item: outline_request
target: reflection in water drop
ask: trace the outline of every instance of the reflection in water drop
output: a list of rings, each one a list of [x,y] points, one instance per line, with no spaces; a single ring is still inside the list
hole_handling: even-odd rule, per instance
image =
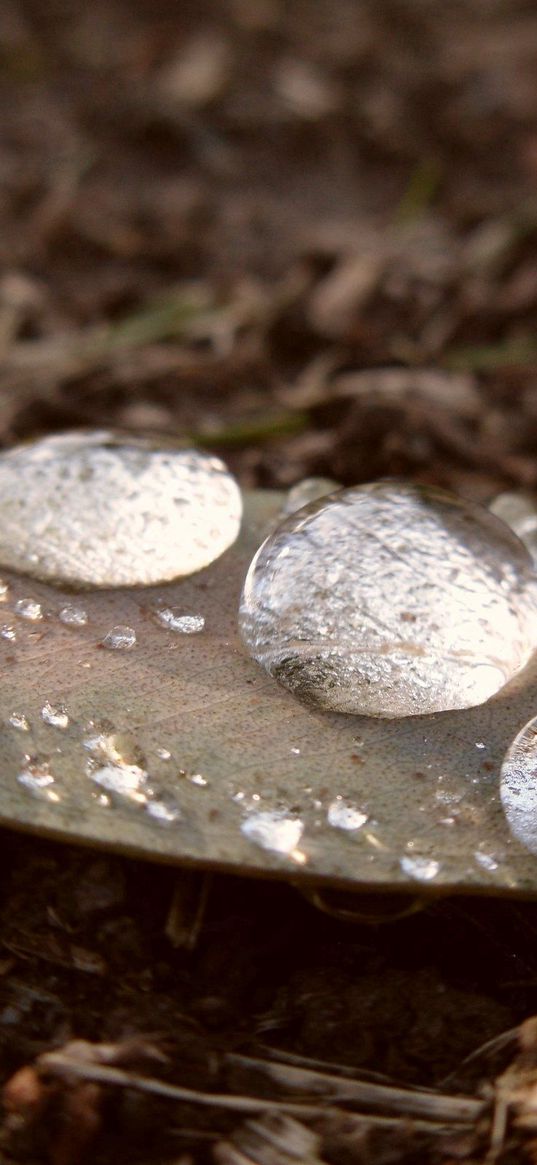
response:
[[[43,618],[42,608],[40,603],[30,598],[20,598],[15,605],[15,613],[21,618],[32,622],[41,621]]]
[[[109,650],[127,650],[133,648],[136,643],[136,632],[130,627],[123,625],[117,625],[110,629],[104,637],[102,641],[102,646]]]
[[[20,731],[27,732],[30,730],[30,725],[28,719],[24,714],[16,712],[12,712],[8,719],[10,726]]]
[[[44,705],[41,711],[41,716],[44,722],[50,726],[64,730],[68,728],[69,724],[69,716],[63,706],[55,707],[47,701]]]
[[[35,759],[27,758],[24,768],[17,775],[17,782],[27,791],[38,799],[45,800],[49,802],[56,803],[60,801],[60,796],[55,785],[55,779],[50,770],[49,763]]]
[[[155,610],[155,615],[159,623],[167,629],[177,633],[188,634],[186,635],[200,633],[204,628],[205,624],[205,618],[200,615],[185,615],[181,607],[172,607]]]
[[[440,862],[426,857],[404,855],[400,861],[401,869],[410,877],[419,881],[428,882],[433,880],[438,874],[440,870]]]
[[[298,844],[302,836],[304,825],[299,819],[286,816],[285,811],[273,810],[268,810],[250,814],[241,824],[241,832],[252,842],[267,850],[286,855],[296,858]]]
[[[389,481],[342,491],[292,515],[269,536],[252,561],[243,590],[239,623],[244,640],[253,657],[295,694],[325,710],[393,717],[469,707],[486,701],[526,664],[537,644],[537,587],[528,553],[509,529],[486,510],[440,490]]]
[[[533,853],[537,854],[537,717],[529,722],[517,736],[507,752],[502,765],[500,779],[500,790],[502,806],[510,829],[517,839]]]
[[[511,491],[500,494],[496,497],[489,507],[491,511],[508,525],[526,546],[535,563],[537,563],[537,498],[530,493],[523,491]]]
[[[87,624],[88,620],[88,615],[86,609],[77,604],[68,604],[59,611],[58,617],[61,622],[68,626],[83,626]]]
[[[358,807],[342,798],[339,794],[331,803],[328,808],[327,815],[328,823],[332,826],[343,830],[352,831],[360,829],[368,820],[368,815],[362,812]]]
[[[242,511],[240,490],[219,458],[197,451],[158,446],[152,441],[98,430],[66,433],[16,447],[0,455],[0,493],[2,497],[2,521],[0,529],[0,562],[18,571],[55,582],[86,586],[150,585],[193,573],[215,560],[237,539]]]
[[[331,478],[311,476],[300,481],[290,488],[282,509],[282,515],[289,515],[318,499],[339,490],[341,486]]]

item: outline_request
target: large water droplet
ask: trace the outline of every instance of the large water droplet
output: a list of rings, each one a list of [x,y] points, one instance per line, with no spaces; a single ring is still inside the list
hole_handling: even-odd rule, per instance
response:
[[[500,783],[501,800],[504,812],[511,831],[519,841],[533,853],[537,854],[537,716],[527,724],[516,737],[506,754],[501,768]]]
[[[26,732],[30,732],[30,725],[26,716],[22,713],[16,712],[12,712],[8,719],[10,726],[20,731]]]
[[[325,710],[392,717],[469,707],[486,701],[526,664],[537,643],[537,586],[528,553],[508,528],[485,509],[441,491],[391,481],[345,490],[289,516],[265,541],[250,566],[241,601],[240,624],[243,638],[254,658],[294,693]]]
[[[3,499],[0,526],[0,563],[19,571],[55,582],[86,586],[150,585],[193,573],[215,560],[237,539],[242,511],[240,490],[220,460],[203,452],[157,447],[150,441],[99,431],[65,433],[15,448],[0,455],[0,493]]]

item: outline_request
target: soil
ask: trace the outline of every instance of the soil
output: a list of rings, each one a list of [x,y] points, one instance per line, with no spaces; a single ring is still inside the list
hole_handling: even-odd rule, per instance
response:
[[[413,0],[182,0],[47,0],[4,0],[0,12],[0,240],[0,441],[4,444],[81,424],[175,433],[223,455],[243,485],[284,488],[313,473],[350,485],[395,473],[485,501],[504,489],[537,486],[537,11],[529,0],[453,0],[449,5]],[[317,910],[291,887],[217,877],[209,884],[178,872],[3,833],[2,840],[2,915],[0,965],[0,1073],[8,1084],[1,1150],[5,1161],[75,1165],[80,1160],[278,1165],[299,1159],[332,1163],[485,1161],[490,1125],[455,1133],[424,1132],[407,1120],[354,1122],[333,1105],[314,1127],[316,1143],[291,1153],[290,1138],[254,1146],[241,1113],[159,1098],[131,1088],[47,1076],[36,1058],[75,1039],[89,1042],[77,1055],[204,1092],[263,1095],[254,1073],[235,1080],[232,1055],[280,1056],[410,1086],[490,1099],[494,1081],[518,1053],[509,1035],[464,1067],[465,1057],[537,1013],[537,904],[449,898],[400,919],[349,924]],[[537,1160],[530,1118],[509,1126],[489,1161]]]

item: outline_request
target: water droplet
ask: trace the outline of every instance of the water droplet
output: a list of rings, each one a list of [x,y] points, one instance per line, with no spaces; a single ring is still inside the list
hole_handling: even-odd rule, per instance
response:
[[[343,491],[287,518],[265,541],[250,566],[242,596],[240,622],[242,636],[253,657],[293,693],[326,710],[393,717],[469,707],[486,701],[526,664],[537,644],[537,588],[528,554],[509,529],[486,510],[440,490],[386,481]]]
[[[68,604],[59,611],[58,619],[64,624],[68,626],[73,626],[77,627],[86,625],[88,621],[88,615],[86,610],[81,606],[77,604]]]
[[[154,794],[149,785],[149,778],[144,766],[144,758],[134,742],[120,734],[101,732],[97,732],[84,739],[83,746],[89,754],[86,770],[88,777],[103,790],[121,799],[145,806]]]
[[[535,497],[530,493],[523,491],[510,491],[498,495],[490,505],[490,511],[505,522],[524,543],[533,559],[537,563],[537,509]]]
[[[3,625],[0,631],[0,637],[5,640],[10,641],[16,641],[16,632],[15,628],[9,625]]]
[[[2,579],[0,579],[0,603],[8,601],[9,597],[9,585]]]
[[[440,862],[429,858],[416,856],[403,856],[400,861],[401,869],[410,877],[419,881],[429,882],[433,880],[438,874],[440,870]]]
[[[42,608],[40,603],[30,598],[20,598],[15,605],[15,613],[22,619],[33,622],[40,621],[43,619],[43,615]]]
[[[107,632],[102,641],[102,646],[107,649],[112,650],[127,650],[133,648],[136,643],[136,632],[130,627],[123,625],[116,625]]]
[[[179,806],[170,801],[160,800],[151,800],[147,802],[146,811],[149,816],[160,825],[170,825],[180,820],[182,816]]]
[[[481,741],[476,741],[475,743],[475,747],[479,750],[484,750],[486,747],[485,743]]]
[[[0,454],[0,491],[2,498],[2,523],[0,529],[0,562],[23,573],[54,582],[85,586],[149,585],[190,574],[213,562],[237,539],[242,510],[240,490],[220,460],[209,454],[99,430],[64,433],[20,446]]]
[[[147,786],[148,774],[137,765],[121,764],[108,764],[93,768],[88,771],[91,780],[109,792],[114,793],[140,803],[145,803],[148,798]]]
[[[500,790],[502,806],[509,826],[515,837],[531,852],[537,854],[537,717],[530,720],[516,737],[507,752],[502,764],[500,778]]]
[[[46,701],[41,711],[41,716],[44,722],[50,726],[64,730],[68,728],[69,724],[69,716],[63,706],[55,707]]]
[[[339,829],[350,831],[355,831],[362,827],[368,820],[368,815],[364,813],[354,804],[345,800],[339,794],[331,803],[328,808],[327,815],[328,823],[332,826]]]
[[[296,755],[300,755],[301,751],[300,748],[296,747],[292,747],[290,750],[292,754]]]
[[[13,712],[9,717],[9,724],[14,728],[20,731],[27,732],[30,730],[30,725],[28,719],[23,713]]]
[[[209,783],[208,779],[200,773],[195,773],[191,774],[187,773],[186,778],[194,785],[200,787],[208,787]]]
[[[205,618],[200,615],[186,615],[181,608],[174,607],[155,610],[155,615],[159,623],[167,629],[177,633],[188,634],[195,634],[200,632],[204,629],[205,623]]]
[[[304,829],[303,823],[298,819],[287,816],[284,812],[277,810],[268,810],[250,814],[241,824],[241,831],[247,839],[267,850],[292,856],[296,850]]]
[[[166,761],[171,759],[171,752],[167,749],[162,747],[158,747],[156,751],[157,756],[162,760]]]
[[[493,872],[497,870],[499,866],[499,863],[493,855],[482,851],[476,851],[474,855],[476,863],[488,872]]]
[[[55,779],[50,770],[49,763],[28,758],[24,767],[17,775],[17,782],[36,798],[55,803],[60,802],[60,795],[55,787]]]
[[[290,488],[282,509],[282,515],[289,515],[314,501],[331,493],[340,490],[341,486],[336,482],[329,478],[313,476],[300,481]]]

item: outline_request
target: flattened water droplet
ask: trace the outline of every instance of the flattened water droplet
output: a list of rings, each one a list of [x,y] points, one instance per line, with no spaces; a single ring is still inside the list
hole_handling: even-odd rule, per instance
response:
[[[357,806],[340,796],[337,796],[328,807],[327,816],[328,823],[333,827],[348,831],[354,831],[359,829],[368,821],[368,815],[361,811]]]
[[[284,812],[276,810],[268,810],[250,814],[241,824],[241,831],[246,838],[265,849],[282,854],[292,856],[296,850],[304,829],[303,823],[298,819],[287,816]]]
[[[215,560],[236,540],[242,510],[240,490],[220,459],[199,451],[155,447],[155,442],[98,430],[66,433],[19,446],[0,455],[0,493],[2,497],[2,519],[0,525],[0,562],[16,570],[53,582],[84,586],[148,585],[191,574]]]
[[[338,492],[334,497],[318,501],[288,518],[265,541],[251,564],[244,587],[240,613],[241,634],[252,656],[293,693],[326,710],[389,717],[422,714],[473,706],[487,700],[524,667],[537,644],[537,588],[529,555],[509,529],[486,510],[442,491],[389,481]]]
[[[123,625],[117,625],[110,629],[104,637],[102,641],[102,646],[109,650],[128,650],[134,647],[136,643],[136,632],[130,627]]]
[[[49,763],[35,759],[28,758],[23,769],[17,775],[17,782],[36,798],[55,803],[60,801],[59,791],[55,788],[55,778],[51,772]]]
[[[15,605],[15,613],[22,619],[33,622],[40,621],[43,619],[43,615],[42,608],[40,603],[30,598],[20,598]]]
[[[41,711],[41,717],[45,723],[52,727],[64,730],[68,728],[69,724],[69,716],[63,706],[56,707],[47,701],[44,705]]]
[[[491,854],[481,851],[476,851],[474,856],[476,863],[488,872],[495,872],[499,866],[498,860]]]
[[[403,856],[400,861],[401,869],[410,877],[416,880],[426,882],[432,881],[438,874],[440,870],[440,863],[436,860],[425,857],[415,856]]]
[[[509,827],[516,838],[533,853],[537,854],[537,717],[529,721],[516,737],[506,754],[501,768],[500,781],[501,802]]]
[[[176,607],[157,609],[155,615],[159,623],[168,630],[179,633],[186,634],[195,634],[200,632],[204,629],[205,623],[205,618],[200,615],[191,615],[185,614],[182,608]]]
[[[537,563],[537,513],[536,498],[526,491],[511,491],[500,494],[496,497],[489,507],[491,511],[508,525],[526,546],[534,562]]]
[[[77,627],[86,625],[88,621],[88,615],[86,609],[77,604],[68,604],[59,611],[58,619],[64,624],[68,626],[73,626]]]
[[[23,713],[13,712],[9,717],[9,724],[14,728],[20,731],[27,732],[30,730],[30,725],[28,719]]]

